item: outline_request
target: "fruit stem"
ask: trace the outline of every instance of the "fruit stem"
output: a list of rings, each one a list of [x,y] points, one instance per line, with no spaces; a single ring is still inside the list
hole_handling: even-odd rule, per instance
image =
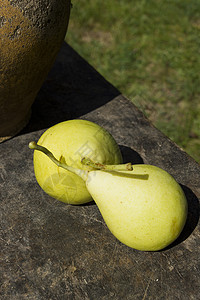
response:
[[[104,170],[108,170],[113,171],[111,170],[122,171],[132,171],[133,169],[133,167],[131,163],[122,164],[116,165],[105,165],[97,162],[93,162],[91,159],[84,157],[81,161],[82,164],[88,166],[89,166],[96,169]]]
[[[83,170],[71,167],[72,166],[69,166],[63,162],[60,161],[56,159],[52,153],[46,148],[37,144],[37,143],[33,141],[29,143],[29,148],[35,150],[40,151],[47,155],[57,166],[65,169],[77,175],[83,179],[85,181],[87,180],[88,176],[88,171]]]

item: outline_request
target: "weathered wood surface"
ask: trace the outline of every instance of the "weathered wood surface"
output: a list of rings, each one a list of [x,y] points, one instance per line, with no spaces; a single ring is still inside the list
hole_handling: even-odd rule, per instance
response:
[[[1,210],[0,245],[1,249],[0,280],[0,299],[54,299],[103,299],[107,300],[114,299],[153,299],[200,299],[200,264],[199,255],[200,245],[199,208],[200,188],[200,166],[153,126],[134,105],[107,82],[72,49],[68,45],[64,44],[51,71],[34,104],[31,121],[21,134],[12,139],[0,144],[0,184]],[[103,126],[111,132],[121,147],[125,161],[131,161],[135,163],[143,162],[161,167],[171,173],[182,186],[187,196],[189,207],[189,216],[185,229],[176,243],[167,249],[159,252],[142,252],[134,250],[120,243],[108,230],[95,204],[80,206],[66,205],[53,199],[44,193],[38,186],[34,177],[32,161],[32,153],[28,148],[29,141],[38,139],[45,129],[62,120],[81,118],[93,121]]]

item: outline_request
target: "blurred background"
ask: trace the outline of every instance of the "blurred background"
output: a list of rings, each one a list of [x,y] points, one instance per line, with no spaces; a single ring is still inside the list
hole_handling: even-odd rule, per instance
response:
[[[105,1],[95,0],[72,0],[73,5],[66,41],[100,73],[134,103],[149,119],[156,127],[174,141],[198,162],[200,163],[200,36],[200,0],[109,0]]]

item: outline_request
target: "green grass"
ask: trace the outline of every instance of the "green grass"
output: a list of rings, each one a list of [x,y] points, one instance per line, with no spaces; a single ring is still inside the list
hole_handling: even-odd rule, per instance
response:
[[[200,163],[200,41],[200,0],[110,0],[106,1],[92,0],[73,0],[73,5],[70,22],[66,39],[68,43],[109,81],[136,104],[153,123],[158,128],[186,151],[196,160]]]

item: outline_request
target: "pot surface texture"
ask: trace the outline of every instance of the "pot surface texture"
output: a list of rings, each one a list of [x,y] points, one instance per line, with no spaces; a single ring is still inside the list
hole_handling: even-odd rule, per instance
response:
[[[0,143],[16,134],[27,124],[30,116],[31,106],[49,71],[64,40],[68,24],[71,4],[70,0],[1,0],[0,13],[0,107]]]

